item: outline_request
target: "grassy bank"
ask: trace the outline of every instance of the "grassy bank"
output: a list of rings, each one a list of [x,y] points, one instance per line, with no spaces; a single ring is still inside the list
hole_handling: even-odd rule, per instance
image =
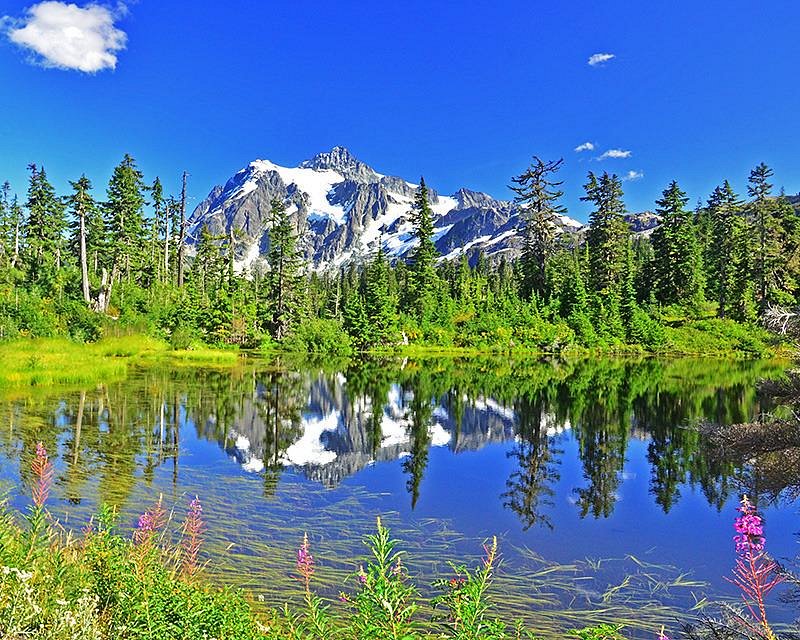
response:
[[[172,365],[191,364],[216,365],[233,365],[240,358],[238,350],[209,348],[174,350],[165,341],[141,335],[130,336],[105,338],[93,343],[77,343],[64,338],[18,339],[0,344],[0,390],[49,385],[84,385],[119,380],[126,376],[132,364],[162,362]]]

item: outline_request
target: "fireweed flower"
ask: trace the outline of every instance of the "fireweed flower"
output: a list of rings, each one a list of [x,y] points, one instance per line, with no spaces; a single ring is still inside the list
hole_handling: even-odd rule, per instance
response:
[[[192,577],[196,574],[198,569],[197,562],[202,541],[202,534],[204,530],[204,524],[202,518],[202,507],[199,498],[195,497],[190,503],[188,512],[183,527],[183,539],[182,543],[183,553],[183,559],[182,568],[185,575]]]
[[[133,536],[134,543],[141,546],[148,546],[154,535],[164,524],[165,511],[162,504],[163,496],[159,496],[159,499],[154,508],[143,513],[139,518]]]
[[[47,499],[52,483],[54,472],[53,466],[48,457],[47,451],[42,442],[38,442],[36,448],[35,456],[31,464],[31,469],[35,477],[35,482],[32,491],[32,497],[34,504],[37,508],[42,508]]]
[[[309,591],[310,587],[310,582],[314,573],[314,561],[313,556],[310,552],[310,547],[307,534],[305,532],[302,544],[298,550],[297,555],[297,569],[305,585],[306,591]]]
[[[776,573],[777,564],[769,558],[764,550],[766,540],[763,527],[763,520],[747,497],[743,496],[739,509],[740,515],[734,520],[734,528],[737,534],[734,538],[737,559],[732,578],[727,579],[739,588],[744,602],[755,624],[743,618],[742,620],[752,632],[768,640],[775,640],[775,635],[768,623],[765,606],[765,600],[770,591],[783,581],[783,577]]]

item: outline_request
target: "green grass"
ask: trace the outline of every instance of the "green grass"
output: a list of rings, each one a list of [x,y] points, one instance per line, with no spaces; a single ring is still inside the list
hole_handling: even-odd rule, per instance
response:
[[[228,366],[235,365],[241,358],[238,350],[204,348],[187,350],[172,350],[166,342],[155,338],[139,335],[106,338],[94,343],[77,343],[64,338],[20,339],[0,344],[0,390],[7,390],[58,385],[73,386],[105,383],[122,379],[126,376],[133,363],[163,363],[173,365],[207,365]]]

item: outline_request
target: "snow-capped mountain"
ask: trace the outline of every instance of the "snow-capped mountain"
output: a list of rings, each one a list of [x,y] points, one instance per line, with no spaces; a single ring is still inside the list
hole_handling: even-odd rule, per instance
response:
[[[238,172],[222,186],[216,186],[190,216],[188,233],[189,243],[196,242],[204,225],[213,235],[226,236],[234,230],[238,270],[245,270],[260,259],[269,246],[270,205],[273,198],[280,198],[289,204],[289,213],[302,237],[302,244],[308,261],[318,270],[339,267],[353,261],[358,262],[375,253],[380,244],[391,258],[403,257],[414,245],[410,213],[417,185],[398,177],[383,175],[357,159],[344,147],[335,147],[329,152],[319,154],[293,168],[283,167],[266,160],[255,160]],[[438,250],[448,260],[466,254],[471,257],[482,251],[488,256],[518,249],[520,245],[520,212],[513,203],[495,199],[484,193],[461,189],[451,196],[440,195],[431,188],[430,199],[434,217],[434,238]],[[560,226],[567,231],[578,231],[582,224],[563,215]]]

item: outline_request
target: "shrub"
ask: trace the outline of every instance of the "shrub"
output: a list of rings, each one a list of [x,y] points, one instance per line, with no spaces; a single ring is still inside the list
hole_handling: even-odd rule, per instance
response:
[[[352,353],[352,342],[350,337],[344,330],[340,322],[336,320],[324,319],[314,319],[306,321],[299,325],[291,335],[283,342],[283,346],[290,351],[300,351],[310,353],[340,356],[345,356]]]

